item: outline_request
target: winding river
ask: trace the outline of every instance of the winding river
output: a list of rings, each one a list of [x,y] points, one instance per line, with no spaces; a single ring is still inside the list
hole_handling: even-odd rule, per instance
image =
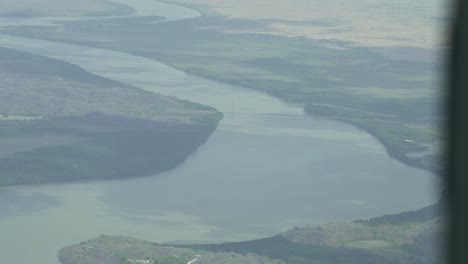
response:
[[[178,71],[153,60],[113,51],[10,36],[0,35],[0,46],[7,47],[60,59],[79,65],[91,72],[138,86],[148,90],[191,100],[213,106],[224,112],[275,113],[284,115],[270,116],[238,114],[226,114],[219,127],[206,143],[183,164],[172,171],[151,177],[112,181],[13,187],[0,189],[0,255],[2,263],[58,264],[56,253],[63,246],[75,243],[103,234],[119,234],[161,242],[199,241],[212,242],[250,239],[276,234],[288,228],[324,222],[359,219],[421,208],[435,201],[436,179],[431,173],[404,165],[389,157],[384,148],[375,138],[350,125],[318,118],[300,117],[302,110],[262,93],[212,81]],[[171,20],[191,18],[200,15],[196,11],[183,7],[147,0],[118,0],[135,8],[138,15],[162,15]],[[21,23],[12,18],[0,20],[3,25]],[[29,23],[47,23],[52,18],[41,18],[39,22],[28,19]]]

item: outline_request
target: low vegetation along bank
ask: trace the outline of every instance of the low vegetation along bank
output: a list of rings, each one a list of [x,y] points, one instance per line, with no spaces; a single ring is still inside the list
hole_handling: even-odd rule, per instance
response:
[[[0,102],[0,186],[95,179],[107,179],[151,175],[172,169],[182,162],[202,144],[215,129],[223,115],[213,108],[144,91],[126,84],[117,82],[89,73],[78,67],[61,61],[7,49],[0,49],[0,91],[2,95]]]
[[[11,34],[87,45],[126,52],[160,61],[181,70],[208,78],[266,92],[289,103],[304,106],[305,112],[354,124],[371,133],[383,143],[391,156],[410,165],[434,171],[440,171],[439,153],[434,146],[442,145],[444,139],[436,128],[442,121],[441,114],[433,109],[439,109],[440,96],[438,90],[441,65],[431,60],[391,56],[380,50],[353,46],[337,41],[317,41],[255,33],[255,29],[263,25],[261,20],[244,20],[206,15],[195,19],[153,24],[143,21],[132,23],[109,23],[104,20],[64,24],[59,32],[53,27],[11,27],[2,31]]]
[[[239,254],[231,252],[213,252],[202,250],[171,247],[136,239],[116,236],[100,236],[100,237],[75,245],[64,248],[59,253],[59,259],[64,264],[165,264],[189,264],[187,263],[208,264],[222,263],[229,264],[283,264],[283,261],[273,260],[266,257],[253,254]]]
[[[363,221],[334,223],[302,228],[295,228],[277,236],[252,241],[206,245],[188,245],[184,246],[164,245],[131,238],[111,236],[104,236],[64,248],[58,253],[62,264],[130,264],[143,263],[154,264],[159,263],[170,264],[205,263],[210,264],[225,263],[240,264],[253,263],[266,264],[270,263],[307,264],[315,263],[326,264],[373,264],[377,263],[390,264],[433,264],[440,263],[440,239],[443,233],[441,228],[444,217],[440,213],[438,205],[434,205],[420,210],[396,215],[390,215]]]
[[[440,210],[440,203],[420,210],[393,215],[389,215],[363,221],[332,223],[302,228],[295,228],[276,236],[252,241],[220,244],[187,246],[190,248],[208,250],[216,252],[234,252],[240,254],[256,254],[283,261],[289,264],[308,264],[312,263],[331,264],[373,264],[377,263],[394,264],[430,264],[441,263],[441,242],[444,232],[442,228],[444,220]]]

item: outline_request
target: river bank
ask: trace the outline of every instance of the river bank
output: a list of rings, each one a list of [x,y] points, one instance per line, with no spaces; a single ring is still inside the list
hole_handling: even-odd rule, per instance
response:
[[[152,175],[175,168],[200,146],[204,143],[216,128],[223,114],[210,107],[156,94],[119,82],[89,73],[77,66],[61,61],[8,49],[0,48],[0,91],[4,95],[0,100],[0,112],[4,118],[0,120],[0,172],[0,186],[57,182],[70,182],[80,180],[111,179]]]
[[[99,24],[83,26],[70,24],[64,25],[62,34],[55,32],[53,28],[35,27],[15,27],[2,31],[10,34],[70,43],[120,51],[162,62],[184,72],[222,82],[265,92],[288,103],[304,107],[306,113],[351,123],[375,136],[385,145],[390,155],[403,163],[437,173],[442,170],[440,163],[429,161],[440,159],[440,154],[435,157],[412,157],[411,153],[421,151],[444,139],[437,128],[443,118],[437,110],[440,104],[438,63],[389,58],[373,50],[335,41],[316,41],[259,34],[239,34],[222,32],[256,27],[257,21],[241,21],[234,18],[215,17],[204,14],[167,23],[109,26]],[[99,41],[104,36],[107,41]],[[236,48],[231,47],[236,42]]]
[[[272,116],[232,114],[226,115],[206,143],[177,168],[153,177],[97,182],[84,182],[69,184],[9,187],[0,190],[0,224],[2,259],[7,262],[51,264],[59,263],[55,254],[60,248],[104,234],[119,234],[158,242],[191,241],[210,243],[247,240],[274,235],[294,226],[306,226],[310,224],[360,219],[422,208],[438,200],[435,179],[431,173],[407,166],[390,158],[381,144],[368,134],[349,125],[320,118],[296,118],[287,115],[303,115],[303,109],[285,103],[264,93],[241,87],[215,82],[182,72],[150,59],[110,50],[2,35],[1,45],[20,50],[64,60],[79,65],[90,72],[148,90],[212,106],[224,112],[271,113],[279,113],[285,116]],[[168,17],[162,9],[152,15]]]

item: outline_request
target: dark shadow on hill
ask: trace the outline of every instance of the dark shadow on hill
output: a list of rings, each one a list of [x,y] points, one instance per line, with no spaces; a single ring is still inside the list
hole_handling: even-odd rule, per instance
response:
[[[61,135],[74,136],[85,139],[78,142],[56,146],[48,146],[27,151],[19,152],[0,159],[0,185],[34,184],[52,182],[67,182],[79,180],[108,179],[147,176],[170,170],[182,163],[185,159],[207,140],[216,127],[212,125],[197,125],[166,122],[160,122],[114,115],[91,114],[80,117],[71,117],[29,121],[4,121],[0,127],[1,138],[41,135]]]

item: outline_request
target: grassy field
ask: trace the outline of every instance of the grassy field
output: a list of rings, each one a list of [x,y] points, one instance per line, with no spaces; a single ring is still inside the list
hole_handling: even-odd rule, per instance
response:
[[[262,26],[236,30],[237,33],[264,33],[292,37],[304,37],[317,40],[324,39],[351,42],[359,46],[374,47],[415,47],[429,49],[437,48],[445,43],[443,38],[447,25],[447,19],[449,3],[441,0],[417,0],[409,2],[402,0],[357,0],[353,1],[341,0],[330,1],[322,0],[295,0],[291,1],[273,0],[248,0],[228,1],[206,0],[164,0],[168,2],[181,4],[196,8],[208,16],[220,16],[237,19],[261,21]],[[230,32],[227,28],[225,32]]]
[[[20,27],[6,29],[8,33],[95,46],[127,52],[157,60],[184,71],[216,80],[263,91],[292,104],[304,106],[308,113],[351,123],[371,133],[385,145],[390,155],[407,164],[435,171],[440,170],[439,163],[427,162],[427,157],[413,157],[410,153],[423,151],[443,140],[437,128],[442,121],[439,109],[441,98],[439,88],[442,64],[406,58],[390,58],[372,49],[350,45],[337,41],[313,41],[308,39],[259,34],[229,34],[225,32],[260,26],[255,20],[240,20],[214,16],[204,16],[196,19],[168,23],[152,24],[99,25],[93,26],[67,25],[60,33],[49,27]]]
[[[222,115],[213,108],[195,103],[166,97],[94,75],[76,66],[60,61],[7,49],[0,48],[0,91],[2,95],[0,102],[0,168],[0,186],[98,179],[106,179],[152,175],[172,169],[182,162],[205,141],[215,128]]]

